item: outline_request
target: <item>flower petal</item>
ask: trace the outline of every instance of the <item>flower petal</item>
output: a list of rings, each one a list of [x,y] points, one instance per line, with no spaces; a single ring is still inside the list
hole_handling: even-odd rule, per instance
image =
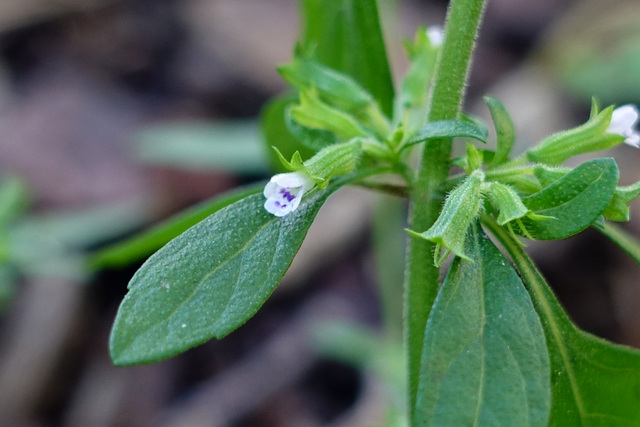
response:
[[[276,196],[280,188],[277,183],[276,183],[272,180],[266,184],[266,185],[264,189],[263,194],[266,198],[270,198]]]

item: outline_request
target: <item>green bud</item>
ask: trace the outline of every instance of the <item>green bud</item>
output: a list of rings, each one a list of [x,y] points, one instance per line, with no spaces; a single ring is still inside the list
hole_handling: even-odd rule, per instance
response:
[[[534,161],[551,165],[558,165],[572,157],[581,154],[609,149],[623,142],[626,138],[619,134],[606,132],[612,119],[613,105],[598,113],[594,113],[587,122],[580,126],[575,128],[554,134],[546,138],[535,147],[526,153],[528,159]]]
[[[493,181],[490,185],[488,194],[490,203],[499,211],[499,215],[496,221],[501,225],[505,225],[512,221],[517,221],[526,216],[533,220],[540,220],[553,219],[550,217],[532,213],[524,204],[519,194],[510,186]],[[525,229],[522,225],[520,229]]]
[[[483,160],[483,154],[471,143],[467,141],[466,147],[467,173],[471,173],[473,171],[481,168]]]
[[[606,218],[613,221],[624,222],[629,221],[630,217],[630,210],[628,204],[629,203],[640,195],[640,181],[629,186],[617,187],[609,204],[602,214]]]
[[[503,225],[509,222],[523,217],[529,213],[529,209],[525,206],[517,192],[510,186],[495,182],[492,182],[488,194],[490,203],[499,211],[499,215],[497,219],[498,224]]]
[[[300,124],[309,128],[325,130],[332,132],[341,140],[348,140],[357,137],[367,136],[367,133],[352,116],[328,105],[319,99],[317,92],[313,89],[308,90],[304,90],[300,92],[300,104],[293,107],[290,111],[292,118]]]
[[[370,93],[349,76],[325,66],[311,60],[298,58],[289,64],[279,67],[280,74],[292,85],[303,91],[315,90],[321,100],[330,106],[353,116],[375,132],[381,138],[386,138],[390,130],[389,122],[380,109],[378,104]]]
[[[421,233],[409,230],[408,231],[412,236],[428,240],[436,244],[436,249],[434,253],[434,263],[438,266],[442,264],[451,251],[460,258],[470,261],[469,257],[464,252],[464,247],[467,230],[479,213],[482,205],[482,186],[484,179],[484,173],[480,170],[476,170],[447,196],[441,214],[431,228]]]
[[[496,166],[507,161],[512,150],[515,139],[515,131],[513,122],[504,105],[499,100],[486,96],[484,100],[490,111],[496,133],[496,149],[495,154],[491,161],[491,166]]]
[[[345,175],[356,169],[359,163],[362,151],[362,144],[360,140],[356,139],[345,143],[336,144],[326,147],[318,152],[311,158],[303,162],[298,151],[293,155],[291,161],[287,161],[277,149],[273,147],[284,166],[289,170],[297,172],[302,172],[309,177],[321,188],[325,188],[331,179],[340,176]]]
[[[426,28],[422,27],[417,30],[414,42],[405,41],[405,48],[410,60],[409,68],[401,84],[400,99],[403,108],[407,109],[424,105],[427,98],[429,83],[435,67],[439,45],[435,45],[430,38]]]

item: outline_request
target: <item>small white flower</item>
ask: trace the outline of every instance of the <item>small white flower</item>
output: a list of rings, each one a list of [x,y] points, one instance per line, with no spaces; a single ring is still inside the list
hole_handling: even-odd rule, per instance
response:
[[[267,199],[264,206],[267,211],[275,216],[282,217],[297,209],[304,193],[308,191],[314,187],[315,182],[306,175],[300,172],[292,172],[288,173],[278,174],[272,177],[265,187],[263,194]]]
[[[427,30],[427,36],[430,42],[433,47],[439,47],[442,45],[444,37],[444,31],[442,27],[437,25],[433,25],[435,26],[430,26]]]
[[[640,116],[640,112],[636,106],[631,104],[627,104],[619,107],[614,110],[612,116],[611,121],[607,130],[608,133],[615,133],[625,137],[626,138],[624,142],[629,145],[640,148],[640,134],[636,128]]]

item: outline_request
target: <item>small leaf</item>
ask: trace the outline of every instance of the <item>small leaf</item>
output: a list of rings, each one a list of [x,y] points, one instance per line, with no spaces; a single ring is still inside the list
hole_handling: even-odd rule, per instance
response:
[[[491,163],[491,166],[496,166],[507,161],[511,152],[515,139],[515,131],[513,122],[504,105],[499,100],[486,96],[484,100],[488,107],[493,120],[496,132],[497,144],[496,151]]]
[[[129,365],[155,361],[170,357],[215,337],[222,338],[240,326],[255,314],[276,287],[291,263],[318,211],[335,186],[329,190],[318,191],[302,201],[297,210],[282,218],[271,215],[264,208],[264,197],[260,194],[245,198],[219,211],[174,239],[146,261],[129,283],[129,292],[122,302],[111,333],[110,350],[113,361],[118,365]]]
[[[523,203],[535,214],[554,218],[541,221],[535,221],[530,218],[523,218],[522,222],[528,234],[534,239],[545,240],[563,239],[578,233],[593,224],[609,204],[615,191],[619,174],[615,160],[608,158],[594,160],[584,163],[569,173],[538,192],[523,199]]]
[[[362,111],[370,104],[374,102],[373,97],[349,76],[311,60],[298,58],[290,63],[279,67],[278,71],[289,84],[301,90],[316,89],[324,100],[330,105],[355,115]]]
[[[490,220],[486,224],[508,252],[528,289],[544,328],[551,361],[552,403],[550,425],[559,427],[570,426],[640,426],[640,352],[634,349],[613,344],[578,329],[571,321],[559,303],[543,277],[515,239],[501,227]]]
[[[468,239],[466,250],[475,261],[469,262],[456,257],[434,303],[426,328],[415,417],[418,426],[547,426],[551,402],[549,362],[543,329],[529,296],[515,271],[476,224]]]
[[[423,142],[428,139],[440,138],[467,137],[486,143],[487,137],[486,130],[472,123],[461,120],[442,120],[428,123],[421,128],[414,137],[413,137],[406,143],[405,147],[417,144]]]

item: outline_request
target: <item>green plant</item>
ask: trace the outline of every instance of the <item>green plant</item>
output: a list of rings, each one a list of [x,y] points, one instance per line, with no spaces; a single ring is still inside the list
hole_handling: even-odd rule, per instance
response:
[[[113,327],[109,350],[117,365],[147,363],[170,357],[212,338],[224,338],[254,315],[283,277],[325,199],[345,185],[359,185],[407,197],[410,203],[409,242],[406,259],[404,345],[406,349],[408,422],[412,426],[443,425],[637,425],[640,421],[640,352],[603,341],[579,330],[569,319],[522,246],[521,239],[555,240],[568,238],[590,227],[600,230],[640,262],[637,242],[609,222],[629,220],[628,203],[640,194],[640,183],[618,188],[618,168],[614,158],[593,159],[573,168],[562,165],[576,155],[609,149],[620,144],[638,145],[638,110],[631,106],[601,108],[594,102],[589,120],[582,126],[552,135],[519,156],[512,156],[515,134],[512,120],[500,100],[485,98],[496,133],[496,149],[484,149],[488,127],[461,112],[470,63],[485,4],[484,0],[455,0],[450,3],[444,38],[423,28],[406,47],[412,64],[397,89],[393,88],[375,0],[345,0],[333,2],[302,1],[306,25],[292,61],[279,70],[295,92],[269,104],[262,119],[268,140],[286,172],[274,176],[262,192],[255,188],[223,197],[140,238],[94,256],[95,265],[142,254],[151,239],[163,242],[190,226],[148,259],[133,277]],[[452,158],[453,138],[468,138],[464,157]],[[487,231],[501,243],[514,268],[486,235]],[[359,334],[361,348],[371,348],[371,338]],[[420,164],[414,168],[411,154],[421,148]],[[443,268],[447,268],[445,282],[439,282]]]

